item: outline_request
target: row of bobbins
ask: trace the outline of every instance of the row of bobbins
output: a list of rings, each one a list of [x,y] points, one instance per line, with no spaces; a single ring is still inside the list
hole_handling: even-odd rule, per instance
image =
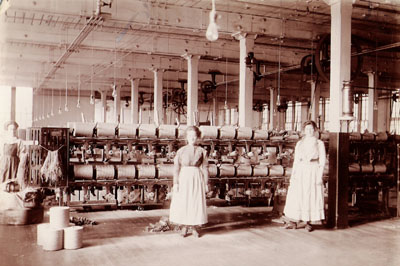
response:
[[[79,226],[75,226],[69,223],[69,207],[51,207],[49,212],[50,218],[50,222],[37,225],[37,244],[43,247],[44,250],[50,251],[54,251],[63,249],[77,249],[82,248],[83,244],[82,238],[83,236],[83,227]]]
[[[95,165],[74,165],[74,174],[75,180],[110,180],[151,179],[157,178],[160,179],[172,179],[174,172],[174,165],[172,164],[146,165],[143,164],[139,165]],[[237,166],[230,164],[223,164],[219,165],[213,164],[209,164],[208,170],[210,178],[217,177],[233,177],[270,176],[290,176],[291,172],[291,168],[286,168],[281,165],[241,165]]]

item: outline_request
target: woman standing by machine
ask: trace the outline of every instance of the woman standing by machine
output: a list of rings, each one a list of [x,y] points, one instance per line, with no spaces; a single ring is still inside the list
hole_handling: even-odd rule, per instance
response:
[[[186,139],[188,144],[179,149],[174,159],[173,194],[170,209],[170,221],[176,224],[183,225],[181,235],[185,238],[188,232],[188,227],[192,229],[192,233],[195,237],[199,237],[198,227],[208,222],[207,218],[205,192],[207,192],[208,172],[208,164],[206,152],[203,148],[196,145],[197,140],[200,136],[200,130],[194,126],[189,126],[186,130]]]
[[[323,173],[324,167],[326,160],[326,153],[324,143],[315,137],[315,133],[317,126],[314,121],[308,121],[304,123],[304,137],[296,144],[293,168],[292,174],[290,180],[284,212],[285,229],[296,229],[299,222],[306,222],[305,230],[309,231],[313,231],[312,224],[320,224],[325,218],[324,212]]]
[[[5,183],[9,180],[16,180],[19,162],[19,155],[23,148],[23,144],[21,140],[17,138],[17,134],[18,124],[14,121],[9,121],[5,123],[4,128],[7,132],[7,134],[3,139],[2,137],[1,146],[2,150],[0,162],[0,177],[1,183]]]

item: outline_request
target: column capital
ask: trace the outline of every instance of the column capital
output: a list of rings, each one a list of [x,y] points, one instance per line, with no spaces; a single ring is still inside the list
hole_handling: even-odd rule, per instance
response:
[[[200,59],[201,57],[201,55],[186,53],[185,53],[180,56],[187,60],[189,60],[193,58],[194,59]]]
[[[149,68],[149,70],[156,73],[157,72],[161,72],[161,73],[165,72],[165,69],[153,67]]]
[[[258,34],[243,32],[244,31],[239,31],[237,32],[236,32],[230,35],[233,37],[233,38],[240,41],[242,39],[251,38],[255,40],[256,38],[257,40]]]

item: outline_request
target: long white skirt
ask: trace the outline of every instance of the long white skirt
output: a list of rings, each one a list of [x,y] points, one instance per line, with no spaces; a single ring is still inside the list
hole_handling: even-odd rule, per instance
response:
[[[196,167],[182,167],[179,176],[179,191],[173,193],[170,208],[170,221],[173,223],[185,225],[200,225],[208,223],[206,210],[205,187],[205,182],[200,168]]]
[[[291,177],[290,184],[288,190],[284,211],[284,215],[291,220],[298,221],[306,221],[317,222],[325,219],[324,210],[324,201],[323,184],[320,176],[319,178],[317,173],[318,173],[319,163],[299,163],[295,175]]]

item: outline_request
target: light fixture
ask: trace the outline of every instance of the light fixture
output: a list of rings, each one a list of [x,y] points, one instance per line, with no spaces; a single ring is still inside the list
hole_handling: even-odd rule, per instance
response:
[[[217,16],[215,6],[215,0],[212,0],[212,9],[209,14],[209,18],[210,20],[206,33],[206,38],[210,41],[216,41],[218,38],[218,26],[216,23]]]
[[[66,79],[65,94],[65,104],[64,108],[65,112],[68,112],[69,111],[68,106],[68,79],[67,66],[65,66],[66,74]]]
[[[92,66],[91,81],[91,89],[90,100],[90,104],[93,104],[91,105],[95,104],[95,99],[93,91],[93,74],[94,76],[93,69],[93,64]],[[93,55],[93,52],[92,53]]]
[[[81,81],[81,67],[79,64],[79,74],[78,89],[78,96],[77,103],[76,107],[79,108],[80,108],[80,97]]]
[[[95,102],[95,98],[93,94],[91,94],[90,97],[90,104],[92,104],[92,106]]]

